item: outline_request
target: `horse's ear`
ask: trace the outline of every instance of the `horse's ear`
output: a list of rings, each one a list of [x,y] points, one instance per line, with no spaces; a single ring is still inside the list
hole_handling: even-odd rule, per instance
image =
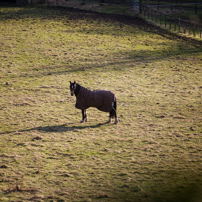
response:
[[[74,84],[76,84],[76,81],[74,81]]]
[[[71,81],[69,81],[70,83],[71,85]]]

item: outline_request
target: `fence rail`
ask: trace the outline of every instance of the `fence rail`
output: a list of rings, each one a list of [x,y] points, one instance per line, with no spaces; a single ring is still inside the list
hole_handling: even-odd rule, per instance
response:
[[[141,1],[135,0],[131,0],[132,5],[135,10],[136,10],[141,14],[142,14],[149,19],[154,22],[160,24],[160,26],[164,26],[166,28],[172,29],[181,33],[192,35],[195,37],[198,36],[201,38],[202,38],[202,24],[192,21],[184,20],[179,18],[175,18],[170,15],[167,15],[157,10],[151,8],[146,4],[142,4]]]
[[[133,9],[134,9],[139,12],[140,12],[140,6],[139,7],[140,3],[139,5],[139,1],[135,0],[132,0],[131,2]]]

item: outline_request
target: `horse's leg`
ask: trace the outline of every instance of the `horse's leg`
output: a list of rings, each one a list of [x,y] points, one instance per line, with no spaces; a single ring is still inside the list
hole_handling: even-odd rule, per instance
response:
[[[84,111],[84,121],[87,122],[87,117],[86,108]]]
[[[111,118],[115,117],[115,124],[119,123],[118,122],[117,113],[116,115],[116,111],[113,107],[112,110],[110,113],[110,121],[111,119]]]
[[[82,118],[81,123],[86,122],[87,122],[87,118],[86,109],[82,110]]]
[[[117,113],[116,115],[116,110],[114,110],[115,112],[115,124],[119,123],[118,122]]]
[[[82,118],[81,123],[85,122],[84,121],[85,115],[85,110],[82,110]]]
[[[109,114],[109,120],[106,122],[109,123],[111,122],[111,119],[113,116],[112,110]]]

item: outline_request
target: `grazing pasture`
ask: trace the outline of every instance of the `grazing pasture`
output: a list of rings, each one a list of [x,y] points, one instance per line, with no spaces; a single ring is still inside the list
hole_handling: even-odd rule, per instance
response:
[[[148,24],[140,18],[118,15],[97,13],[67,8],[39,7],[2,7],[0,11],[0,143],[0,201],[103,201],[112,202],[139,201],[143,202],[168,201],[193,201],[198,202],[202,200],[202,66],[202,47],[199,42],[189,39],[184,39]],[[75,80],[82,85],[94,89],[111,90],[117,96],[117,113],[119,120],[118,124],[107,124],[108,113],[101,112],[91,107],[88,111],[88,122],[80,123],[81,113],[75,106],[75,98],[70,95],[69,80]]]

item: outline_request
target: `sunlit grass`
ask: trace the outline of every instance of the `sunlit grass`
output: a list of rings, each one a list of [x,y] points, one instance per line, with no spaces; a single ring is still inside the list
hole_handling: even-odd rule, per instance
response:
[[[31,201],[149,201],[200,201],[201,185],[201,137],[202,129],[201,92],[202,88],[201,79],[201,47],[193,41],[183,40],[147,24],[140,18],[84,12],[67,9],[26,7],[28,8],[1,8],[0,19],[0,43],[1,47],[0,56],[0,139],[0,198],[4,201],[26,200]],[[107,89],[113,91],[117,96],[119,124],[105,124],[108,119],[108,114],[94,109],[87,110],[89,121],[81,125],[81,112],[74,107],[76,98],[70,96],[69,87],[69,80],[75,81],[91,89]]]

